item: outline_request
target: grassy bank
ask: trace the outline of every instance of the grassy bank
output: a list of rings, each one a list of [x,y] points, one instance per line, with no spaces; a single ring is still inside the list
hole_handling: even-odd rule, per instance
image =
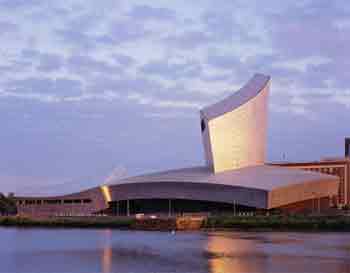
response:
[[[344,216],[272,216],[260,216],[250,217],[228,216],[218,216],[216,217],[210,217],[204,222],[202,227],[205,229],[228,229],[251,230],[297,231],[350,231],[350,217]]]
[[[350,217],[344,216],[252,216],[248,217],[238,216],[215,216],[207,218],[195,228],[188,228],[194,226],[190,219],[182,228],[176,225],[175,219],[150,219],[138,220],[131,218],[103,217],[66,217],[44,218],[36,218],[14,217],[0,217],[0,226],[31,227],[60,228],[110,228],[123,229],[166,230],[171,230],[175,229],[186,230],[193,230],[197,229],[208,230],[215,230],[272,231],[343,231],[350,232]]]
[[[131,228],[135,221],[134,219],[126,218],[104,217],[68,217],[46,218],[38,218],[16,217],[0,217],[0,226],[28,227],[69,228],[111,228],[126,229]]]

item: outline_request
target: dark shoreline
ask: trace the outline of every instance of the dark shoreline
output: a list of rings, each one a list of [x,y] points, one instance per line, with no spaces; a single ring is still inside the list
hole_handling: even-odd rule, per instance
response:
[[[220,231],[226,231],[230,230],[243,231],[272,232],[270,231],[289,232],[350,232],[350,216],[304,216],[300,215],[292,216],[276,215],[274,216],[265,216],[245,217],[221,216],[211,217],[206,220],[202,229],[209,231],[211,230]]]
[[[135,220],[130,218],[99,217],[61,217],[39,218],[35,218],[12,216],[4,216],[0,218],[0,227],[7,227],[30,228],[105,228],[126,229],[130,229]]]
[[[0,227],[37,228],[107,228],[129,230],[143,230],[158,231],[181,230],[214,231],[245,231],[264,232],[279,231],[283,232],[287,231],[292,232],[350,232],[350,216],[252,216],[248,217],[240,216],[215,216],[204,219],[194,228],[190,228],[192,219],[186,221],[191,223],[179,228],[176,224],[177,218],[151,219],[146,219],[138,220],[134,218],[120,217],[61,217],[39,218],[33,218],[13,216],[4,216],[0,218]]]

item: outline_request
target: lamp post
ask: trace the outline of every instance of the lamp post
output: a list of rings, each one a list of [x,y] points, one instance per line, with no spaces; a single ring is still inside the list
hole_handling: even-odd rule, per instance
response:
[[[317,213],[320,214],[321,212],[321,198],[314,192],[312,192],[313,199],[312,200],[313,213],[316,213],[316,206],[315,202],[317,202]]]
[[[129,218],[130,214],[130,206],[129,199],[127,199],[127,215]]]
[[[172,206],[171,199],[169,199],[168,202],[168,217],[171,217]]]
[[[236,201],[233,202],[234,216],[236,216]]]
[[[315,203],[315,196],[316,196],[315,192],[312,192],[312,213],[315,214],[316,209],[315,206],[316,208]]]

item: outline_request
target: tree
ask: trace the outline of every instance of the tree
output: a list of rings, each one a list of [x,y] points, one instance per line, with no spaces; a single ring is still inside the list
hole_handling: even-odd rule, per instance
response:
[[[13,197],[7,197],[2,193],[0,193],[0,214],[5,215],[14,215],[18,212],[17,211],[16,203]]]

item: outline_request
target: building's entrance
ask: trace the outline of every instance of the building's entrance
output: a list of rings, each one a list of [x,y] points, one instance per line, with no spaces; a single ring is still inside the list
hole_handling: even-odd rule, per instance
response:
[[[106,214],[122,216],[140,214],[156,214],[177,215],[181,215],[185,213],[207,213],[218,214],[227,213],[238,214],[240,213],[255,212],[255,208],[234,204],[219,202],[214,202],[197,200],[179,199],[134,199],[132,200],[125,200],[113,201],[109,203],[109,207],[106,211]]]

